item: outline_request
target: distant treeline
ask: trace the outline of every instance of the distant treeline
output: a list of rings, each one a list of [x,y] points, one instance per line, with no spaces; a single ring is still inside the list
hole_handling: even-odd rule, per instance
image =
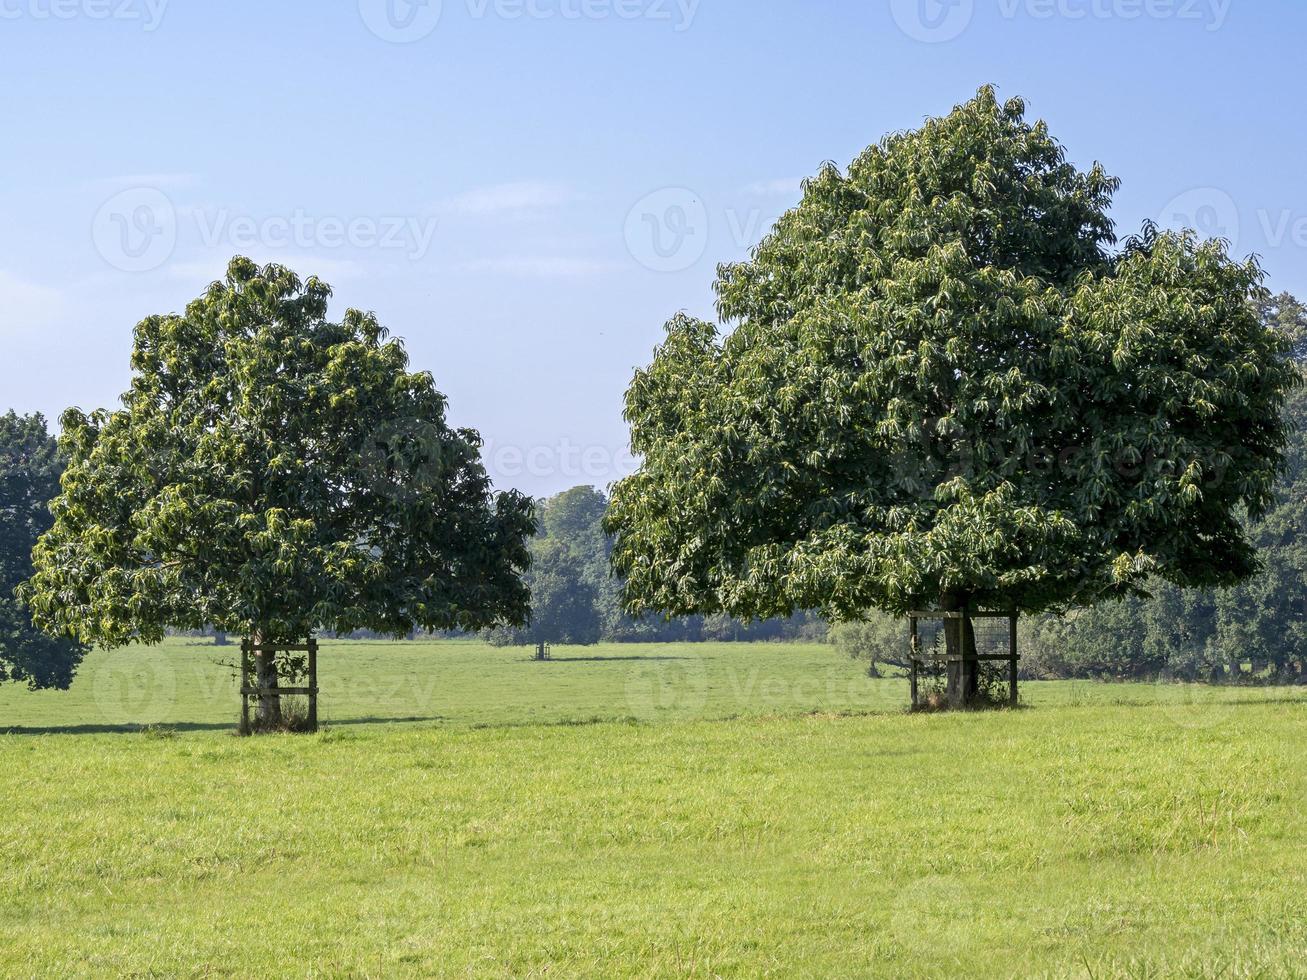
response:
[[[508,646],[540,643],[585,645],[602,642],[652,642],[825,640],[828,629],[826,622],[814,614],[800,614],[790,618],[746,624],[723,615],[669,619],[658,617],[635,619],[622,612],[618,583],[610,570],[612,542],[601,525],[608,501],[604,493],[584,485],[540,502],[538,506],[539,531],[530,545],[534,565],[525,577],[532,593],[532,621],[525,629],[497,628],[484,634],[492,644]]]

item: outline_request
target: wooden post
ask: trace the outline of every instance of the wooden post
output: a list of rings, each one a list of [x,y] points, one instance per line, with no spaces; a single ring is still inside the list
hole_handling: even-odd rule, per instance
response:
[[[914,615],[910,620],[910,682],[912,706],[915,710],[919,706],[918,683],[918,666],[919,640],[918,619]]]
[[[250,639],[244,638],[241,645],[240,686],[241,704],[241,712],[239,732],[241,736],[249,736],[251,732],[248,690],[251,665],[250,664]]]
[[[308,651],[308,727],[311,732],[316,732],[318,728],[318,693],[317,660],[318,645],[316,639],[309,638],[307,645]]]
[[[1011,707],[1017,707],[1019,699],[1018,688],[1018,613],[1014,612],[1010,618],[1009,678],[1010,690],[1009,698]]]

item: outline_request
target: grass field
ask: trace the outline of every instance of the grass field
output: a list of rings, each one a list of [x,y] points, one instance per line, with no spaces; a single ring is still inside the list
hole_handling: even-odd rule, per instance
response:
[[[1302,691],[1075,684],[1025,685],[1030,711],[907,717],[903,681],[872,681],[828,646],[656,646],[565,650],[549,665],[477,644],[325,644],[322,662],[326,731],[316,736],[233,739],[234,684],[218,650],[174,641],[161,650],[95,654],[66,695],[1,689],[0,795],[0,974],[118,975],[833,976],[965,975],[1307,977],[1307,702]]]

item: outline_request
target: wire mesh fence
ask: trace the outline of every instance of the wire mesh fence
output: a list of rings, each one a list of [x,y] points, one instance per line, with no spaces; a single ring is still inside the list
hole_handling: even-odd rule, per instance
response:
[[[1017,670],[1019,662],[1016,631],[1017,616],[1013,613],[922,611],[910,615],[911,694],[914,708],[933,708],[951,705],[1018,703]],[[960,675],[967,661],[976,675],[974,691],[958,676],[950,686],[950,671]]]

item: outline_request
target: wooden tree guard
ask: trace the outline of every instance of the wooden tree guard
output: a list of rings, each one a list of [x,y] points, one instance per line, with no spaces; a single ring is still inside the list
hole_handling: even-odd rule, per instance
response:
[[[550,644],[542,642],[537,644],[535,660],[543,662],[552,660],[552,648]]]
[[[964,618],[964,610],[952,611],[916,611],[909,613],[910,635],[910,688],[913,709],[920,707],[919,676],[920,669],[931,663],[946,663],[968,659],[964,656],[932,655],[921,651],[919,623],[922,619],[947,620]],[[979,662],[1009,662],[1009,703],[1013,708],[1019,704],[1018,681],[1019,654],[1017,632],[1018,612],[966,612],[970,619],[1005,619],[1009,620],[1008,654],[976,655],[975,660]]]
[[[270,693],[280,696],[308,696],[307,730],[315,733],[318,729],[318,701],[317,662],[318,642],[311,638],[304,644],[268,644],[258,647],[247,637],[241,644],[241,692],[242,705],[239,731],[242,736],[252,735],[253,730],[250,714],[251,700]],[[306,652],[308,659],[308,687],[280,687],[265,689],[258,687],[254,666],[254,658],[266,648],[274,652]]]

